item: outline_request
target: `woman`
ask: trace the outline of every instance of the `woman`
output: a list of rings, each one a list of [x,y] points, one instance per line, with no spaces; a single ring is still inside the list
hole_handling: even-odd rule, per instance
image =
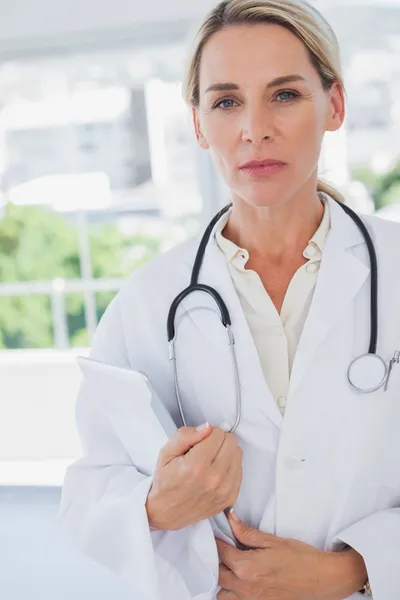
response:
[[[232,208],[213,223],[197,280],[216,289],[229,309],[241,391],[241,420],[237,423],[237,381],[218,308],[210,294],[198,291],[184,297],[168,329],[175,342],[178,387],[187,423],[161,452],[153,477],[138,471],[114,428],[83,387],[77,404],[77,419],[85,456],[68,469],[59,517],[84,552],[130,581],[139,598],[247,600],[335,600],[360,597],[372,588],[375,600],[394,600],[400,593],[397,574],[400,557],[400,412],[399,391],[400,369],[393,360],[388,386],[362,395],[347,379],[348,365],[369,348],[374,267],[362,230],[340,205],[341,196],[318,180],[317,167],[324,132],[338,130],[344,121],[344,96],[336,38],[328,24],[311,5],[293,0],[227,0],[211,11],[200,29],[187,74],[184,95],[192,108],[196,138],[203,149],[208,150],[231,192]],[[171,303],[188,286],[199,245],[198,238],[181,245],[135,272],[109,307],[97,331],[91,356],[107,364],[145,371],[177,424],[181,423],[165,328]],[[373,217],[363,217],[378,258],[379,335],[376,349],[387,365],[400,345],[399,226]],[[229,519],[237,548],[210,517],[235,504]]]

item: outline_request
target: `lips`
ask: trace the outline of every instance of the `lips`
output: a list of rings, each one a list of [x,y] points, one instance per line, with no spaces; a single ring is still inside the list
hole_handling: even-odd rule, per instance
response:
[[[277,173],[287,166],[287,163],[274,159],[265,159],[263,160],[254,160],[244,164],[239,167],[241,171],[253,177],[260,177]]]
[[[278,165],[282,165],[280,166],[286,165],[286,163],[282,161],[275,159],[264,159],[260,160],[253,160],[247,163],[243,164],[239,166],[240,169],[249,168],[254,168],[267,166]]]

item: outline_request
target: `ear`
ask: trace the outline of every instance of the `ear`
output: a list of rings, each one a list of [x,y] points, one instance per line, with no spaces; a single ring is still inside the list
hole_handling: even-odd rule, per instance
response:
[[[327,117],[326,131],[335,131],[339,129],[343,123],[345,116],[345,105],[344,92],[343,88],[339,82],[335,82],[330,89],[328,93],[329,95],[328,99],[329,103]]]
[[[193,107],[192,110],[192,115],[196,138],[201,148],[207,150],[209,147],[208,143],[202,131],[200,123],[200,119],[199,112],[197,108]]]

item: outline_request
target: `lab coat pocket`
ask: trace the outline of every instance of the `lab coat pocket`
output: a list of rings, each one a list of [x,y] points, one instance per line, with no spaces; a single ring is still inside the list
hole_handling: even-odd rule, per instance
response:
[[[354,480],[348,483],[334,481],[331,486],[330,495],[332,499],[329,518],[329,529],[324,549],[330,551],[335,551],[340,549],[341,542],[335,539],[336,535],[350,526],[374,513],[399,506],[400,502],[400,488],[389,486],[381,486],[371,485],[356,477]]]
[[[399,434],[400,422],[400,369],[392,376],[390,389],[386,392],[382,388],[375,392],[367,394],[354,394],[348,405],[346,417],[342,430],[342,439],[338,451],[341,456],[341,480],[352,479],[369,486],[400,486],[400,438]]]

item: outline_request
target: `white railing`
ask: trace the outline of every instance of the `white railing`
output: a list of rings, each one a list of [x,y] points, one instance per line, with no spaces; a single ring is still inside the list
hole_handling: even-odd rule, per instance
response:
[[[65,349],[69,348],[69,337],[66,308],[65,307],[65,293],[82,292],[85,297],[85,310],[86,324],[88,332],[89,344],[91,344],[96,326],[96,303],[95,292],[113,291],[117,292],[125,279],[119,278],[81,279],[68,280],[57,278],[50,281],[39,281],[4,283],[0,283],[0,296],[13,296],[48,295],[51,300],[52,315],[55,347],[58,349]]]

